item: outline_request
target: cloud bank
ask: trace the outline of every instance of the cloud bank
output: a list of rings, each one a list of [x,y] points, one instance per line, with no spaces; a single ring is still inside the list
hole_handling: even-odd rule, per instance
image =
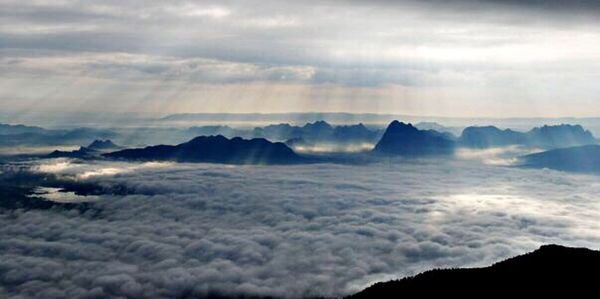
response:
[[[231,166],[202,164],[176,164],[165,167],[140,167],[132,171],[114,171],[108,174],[101,169],[133,169],[131,165],[102,162],[73,167],[68,164],[38,168],[64,177],[105,185],[126,185],[129,194],[122,196],[100,196],[95,214],[60,209],[3,211],[0,216],[0,295],[46,298],[151,297],[206,296],[210,294],[239,295],[268,295],[286,297],[345,295],[378,281],[415,273],[434,267],[472,266],[483,265],[533,249],[546,242],[595,248],[600,240],[599,205],[596,198],[600,188],[596,177],[541,170],[528,170],[487,166],[472,161],[399,161],[361,166],[327,164],[284,167]],[[93,170],[104,175],[82,176]]]

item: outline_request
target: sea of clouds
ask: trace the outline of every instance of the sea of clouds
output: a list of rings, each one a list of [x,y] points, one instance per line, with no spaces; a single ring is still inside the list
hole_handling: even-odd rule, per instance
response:
[[[32,166],[32,171],[53,173],[64,178],[108,186],[126,186],[127,195],[94,197],[95,213],[56,208],[45,210],[13,210],[0,212],[0,297],[15,296],[45,298],[163,297],[170,298],[216,294],[227,295],[270,295],[279,297],[338,296],[349,294],[376,282],[413,274],[435,267],[481,266],[552,243],[597,248],[600,241],[600,181],[594,176],[568,174],[560,172],[485,165],[477,161],[393,160],[365,165],[320,164],[289,166],[236,166],[200,164],[86,162],[82,164],[60,159],[47,161]]]

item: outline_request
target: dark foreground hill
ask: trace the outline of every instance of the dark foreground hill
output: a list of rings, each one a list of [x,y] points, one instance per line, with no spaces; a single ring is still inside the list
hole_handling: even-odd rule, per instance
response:
[[[588,145],[584,146],[572,147],[552,150],[528,155],[521,157],[521,166],[535,168],[546,168],[564,171],[587,173],[600,173],[600,145]]]
[[[545,245],[535,251],[500,262],[484,268],[432,270],[418,275],[400,280],[381,283],[376,284],[354,295],[347,297],[352,299],[367,298],[429,298],[433,296],[447,298],[512,298],[521,298],[525,295],[532,295],[536,298],[543,296],[566,296],[563,298],[577,298],[583,294],[596,298],[598,290],[598,280],[600,276],[600,252],[583,248],[571,248],[555,245]]]
[[[455,142],[447,138],[444,134],[431,130],[420,130],[410,124],[406,124],[398,121],[393,121],[387,128],[383,136],[372,151],[375,153],[389,155],[412,156],[439,155],[452,154],[455,149]]]
[[[238,137],[230,139],[220,136],[202,136],[194,138],[188,142],[177,145],[160,145],[143,148],[123,150],[111,153],[103,154],[104,157],[115,159],[138,160],[143,160],[189,162],[206,162],[236,164],[284,164],[305,162],[305,160],[292,151],[289,147],[282,143],[274,143],[262,138],[250,139],[243,139]]]

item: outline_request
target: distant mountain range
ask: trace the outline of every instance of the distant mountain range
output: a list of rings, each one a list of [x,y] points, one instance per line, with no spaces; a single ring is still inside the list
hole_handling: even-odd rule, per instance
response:
[[[410,124],[406,124],[398,121],[393,121],[387,128],[383,136],[373,150],[374,153],[383,154],[409,156],[436,155],[446,155],[454,153],[456,144],[450,137],[436,131],[430,130],[419,130]]]
[[[457,138],[454,136],[456,136],[460,135],[463,129],[464,128],[459,126],[457,127],[450,127],[442,125],[436,122],[420,122],[413,125],[420,130],[433,130],[441,133],[448,134],[454,138]]]
[[[333,125],[321,120],[298,126],[284,123],[251,128],[234,128],[222,125],[200,126],[185,128],[124,128],[102,129],[83,128],[54,130],[20,125],[0,125],[0,147],[13,147],[69,145],[84,144],[96,139],[111,139],[128,146],[140,147],[149,144],[180,144],[198,136],[212,136],[221,135],[227,138],[241,137],[246,139],[263,138],[273,142],[284,142],[291,148],[309,152],[314,149],[320,151],[341,152],[345,150],[356,151],[367,151],[375,144],[374,152],[410,156],[441,154],[450,154],[458,147],[476,148],[481,149],[514,145],[537,148],[549,149],[578,146],[599,143],[590,132],[579,125],[558,125],[537,127],[526,132],[520,132],[509,129],[502,130],[493,126],[477,127],[473,126],[465,128],[458,138],[452,132],[458,128],[449,128],[432,122],[420,123],[416,125],[400,123],[394,120],[386,130],[378,128],[368,127],[361,123],[350,125]],[[111,148],[110,144],[106,145],[99,143],[71,152],[54,152],[52,156],[86,157],[95,155],[91,150],[98,150],[102,147]]]
[[[572,248],[555,245],[546,245],[533,252],[505,260],[489,267],[482,268],[434,270],[425,272],[416,276],[388,282],[378,283],[354,295],[347,297],[348,299],[377,298],[385,299],[390,298],[481,298],[492,297],[505,298],[531,296],[536,298],[545,297],[564,297],[571,298],[586,297],[597,292],[597,274],[600,268],[600,252],[583,248]]]
[[[113,143],[112,141],[107,139],[108,140],[95,140],[87,146],[83,146],[76,150],[72,151],[61,151],[57,150],[47,155],[47,158],[73,158],[84,159],[95,158],[100,157],[101,154],[121,148]]]
[[[587,173],[600,173],[600,145],[587,145],[582,146],[556,149],[524,156],[520,158],[521,162],[520,166],[534,168],[546,168],[564,171]]]
[[[120,148],[110,140],[109,139],[105,140],[94,140],[91,144],[87,146],[88,149],[100,151],[105,150],[114,150]]]
[[[46,132],[46,130],[40,127],[29,126],[21,125],[0,124],[0,135],[7,135],[28,134],[33,134],[37,133],[40,134]]]
[[[259,138],[247,140],[238,137],[230,139],[220,136],[201,136],[184,143],[176,145],[160,145],[134,149],[128,149],[110,153],[103,154],[104,157],[114,159],[121,159],[142,161],[147,160],[189,162],[206,162],[236,164],[285,164],[306,162],[306,160],[298,155],[286,145],[278,142],[274,143],[265,139]]]
[[[501,147],[515,145],[538,148],[552,149],[585,145],[597,144],[598,140],[588,131],[578,125],[562,125],[537,127],[525,133],[508,129],[502,130],[494,126],[478,127],[468,127],[463,130],[461,136],[457,138],[449,132],[440,132],[432,129],[428,130],[421,130],[410,124],[393,121],[388,127],[372,152],[379,153],[412,156],[439,154],[452,154],[457,147],[482,148]],[[575,158],[571,160],[576,166],[578,162]],[[430,128],[438,125],[429,124]]]
[[[590,132],[579,125],[571,125],[563,124],[561,125],[537,127],[527,132],[519,132],[509,129],[501,130],[494,126],[476,127],[468,127],[464,129],[458,141],[462,146],[474,148],[482,148],[499,147],[513,145],[519,145],[531,147],[553,148],[567,147],[599,143]]]
[[[383,131],[369,129],[361,123],[354,125],[349,125],[333,126],[324,121],[317,121],[313,123],[308,123],[303,126],[293,126],[289,124],[284,124],[270,125],[263,127],[258,127],[253,130],[251,135],[256,138],[266,138],[270,140],[280,141],[300,138],[309,143],[340,143],[344,144],[357,143],[375,143],[380,137]]]
[[[21,125],[16,125],[0,124],[0,146],[32,146],[55,145],[72,145],[85,143],[98,138],[111,138],[117,136],[114,132],[110,130],[87,128],[80,128],[64,130],[50,130],[38,127],[34,127]]]
[[[252,124],[261,123],[265,124],[280,123],[298,124],[322,120],[337,124],[354,124],[358,123],[373,124],[388,124],[392,121],[401,119],[405,122],[410,122],[420,129],[436,129],[420,127],[419,123],[431,123],[436,122],[441,123],[450,128],[462,128],[472,125],[482,126],[487,124],[502,127],[509,127],[514,129],[523,130],[542,124],[576,123],[588,127],[593,127],[597,133],[600,126],[600,118],[575,118],[571,117],[553,118],[493,118],[485,117],[473,118],[422,116],[396,114],[362,113],[300,112],[296,113],[189,113],[171,114],[159,119],[160,122],[195,122],[225,124],[230,123],[245,123]],[[458,135],[460,131],[452,130],[451,133]]]

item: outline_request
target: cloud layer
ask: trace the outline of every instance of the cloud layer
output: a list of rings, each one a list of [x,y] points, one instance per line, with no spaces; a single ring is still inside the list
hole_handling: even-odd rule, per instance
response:
[[[483,265],[536,248],[539,244],[548,243],[595,247],[599,240],[599,205],[595,199],[600,189],[597,178],[543,170],[527,170],[487,166],[471,161],[400,161],[390,163],[356,166],[331,164],[284,167],[238,167],[202,164],[180,164],[157,167],[136,167],[105,162],[76,166],[59,160],[56,167],[46,165],[36,170],[103,185],[125,185],[130,194],[123,196],[102,196],[96,204],[98,208],[94,214],[60,210],[3,211],[0,215],[0,295],[48,298],[84,297],[166,297],[215,294],[238,295],[270,295],[288,297],[349,294],[374,282],[410,274],[434,267],[471,266]]]

